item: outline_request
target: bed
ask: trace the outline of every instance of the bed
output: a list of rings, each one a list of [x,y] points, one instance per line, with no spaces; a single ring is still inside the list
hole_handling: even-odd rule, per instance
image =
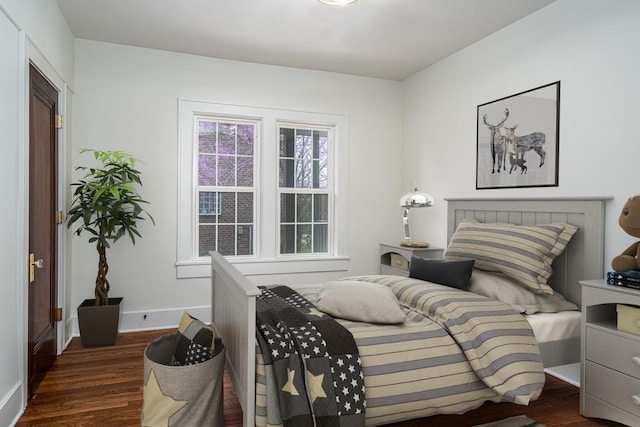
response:
[[[461,221],[478,221],[482,223],[506,223],[516,225],[537,225],[561,222],[575,226],[577,230],[566,247],[553,261],[553,274],[549,280],[549,286],[579,307],[581,296],[579,280],[603,276],[603,231],[605,198],[522,199],[447,199],[448,213],[447,237],[450,242]],[[227,347],[227,356],[235,389],[243,411],[244,426],[254,425],[256,418],[256,382],[258,383],[258,399],[264,399],[265,390],[261,380],[256,380],[256,365],[259,379],[264,362],[260,354],[256,355],[256,303],[263,291],[254,285],[215,251],[212,255],[212,313],[213,325]],[[537,340],[542,365],[547,368],[579,362],[579,334],[580,312],[574,310],[555,314],[534,314],[525,316]],[[438,413],[464,412],[480,405],[484,401],[501,401],[510,399],[492,392],[480,391],[463,398],[460,392],[458,401],[441,409],[422,408],[420,404],[406,406],[407,410],[387,396],[378,400],[390,400],[384,406],[395,410],[375,409],[379,402],[367,394],[367,425],[380,425],[412,418],[419,418]],[[356,280],[385,281],[387,287],[405,287],[407,278],[363,276]],[[316,296],[315,290],[302,287],[300,292],[312,301]],[[536,398],[534,390],[520,404]],[[426,390],[421,394],[429,394],[431,390]],[[258,411],[262,410],[259,402]]]

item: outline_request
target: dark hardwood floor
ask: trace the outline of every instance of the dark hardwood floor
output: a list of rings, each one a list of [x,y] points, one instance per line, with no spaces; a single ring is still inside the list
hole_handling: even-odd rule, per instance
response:
[[[142,406],[143,366],[143,353],[147,344],[155,338],[175,330],[157,330],[153,331],[120,334],[115,345],[107,347],[84,348],[78,338],[74,338],[63,354],[56,359],[53,366],[37,389],[24,414],[16,426],[140,426],[140,415]],[[439,416],[393,424],[398,427],[436,427],[445,426],[466,427],[497,420],[511,416],[524,414],[549,427],[590,426],[621,426],[619,424],[601,420],[587,419],[579,415],[579,389],[547,375],[547,382],[541,398],[526,407],[506,403],[496,404],[486,404],[479,408],[461,415]],[[226,427],[238,427],[242,425],[242,413],[227,371],[225,369],[224,398],[224,415]]]

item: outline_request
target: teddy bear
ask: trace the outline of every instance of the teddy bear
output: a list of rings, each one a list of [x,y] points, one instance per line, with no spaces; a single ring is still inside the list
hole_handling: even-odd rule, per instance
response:
[[[640,237],[640,195],[636,195],[627,200],[623,208],[619,217],[619,224],[624,231],[628,234],[635,237]],[[627,248],[622,254],[615,257],[611,263],[612,268],[616,271],[640,270],[640,242],[636,242]]]

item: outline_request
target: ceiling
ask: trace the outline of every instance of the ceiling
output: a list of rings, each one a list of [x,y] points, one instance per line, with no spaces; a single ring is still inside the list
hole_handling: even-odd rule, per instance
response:
[[[555,0],[360,0],[349,6],[341,7],[321,5],[317,0],[56,0],[75,37],[85,39],[242,61],[343,73],[397,80],[402,80],[465,47],[549,4]]]

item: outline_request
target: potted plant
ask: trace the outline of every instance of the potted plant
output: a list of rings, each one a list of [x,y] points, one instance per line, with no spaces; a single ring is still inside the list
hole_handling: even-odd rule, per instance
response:
[[[76,170],[87,171],[83,178],[71,184],[75,188],[67,222],[69,228],[78,221],[80,226],[73,232],[79,236],[85,231],[89,233],[89,243],[95,243],[99,258],[94,299],[86,299],[78,308],[78,319],[81,339],[84,346],[112,345],[117,337],[121,298],[109,298],[110,285],[107,277],[108,267],[106,249],[123,236],[129,236],[134,245],[136,237],[142,237],[137,229],[138,221],[144,219],[144,214],[155,224],[151,215],[143,209],[142,205],[148,203],[138,194],[136,187],[142,185],[140,171],[135,169],[135,163],[139,160],[127,153],[120,151],[102,151],[90,149],[81,149],[80,154],[90,153],[101,163],[101,167],[78,166]]]

